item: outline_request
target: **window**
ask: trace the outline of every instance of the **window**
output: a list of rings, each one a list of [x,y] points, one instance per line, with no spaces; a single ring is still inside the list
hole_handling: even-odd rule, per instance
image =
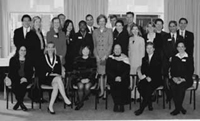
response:
[[[15,49],[15,47],[13,43],[14,30],[17,28],[21,27],[21,17],[25,14],[29,14],[31,17],[36,16],[36,15],[41,17],[42,19],[42,30],[45,36],[46,34],[50,27],[50,22],[53,17],[58,15],[60,13],[64,13],[64,0],[20,0],[20,2],[17,0],[8,0],[9,21],[9,26],[10,44],[10,52],[14,51]]]

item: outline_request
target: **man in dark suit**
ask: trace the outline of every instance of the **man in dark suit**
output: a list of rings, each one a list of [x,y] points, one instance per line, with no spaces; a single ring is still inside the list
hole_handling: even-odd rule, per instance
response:
[[[138,72],[138,75],[140,79],[140,81],[138,85],[138,90],[143,99],[141,105],[139,109],[135,111],[135,115],[137,116],[143,113],[144,110],[147,105],[148,105],[149,110],[151,111],[153,110],[151,98],[152,94],[156,89],[157,88],[163,84],[161,72],[161,60],[160,56],[156,53],[153,51],[155,51],[154,44],[151,42],[147,42],[146,47],[146,51],[147,53],[144,58],[143,56],[141,68],[140,72]]]
[[[178,33],[178,35],[182,36],[186,47],[186,50],[187,54],[193,57],[194,43],[194,34],[191,32],[187,30],[186,29],[188,22],[189,21],[185,18],[180,18],[179,21],[179,26],[180,28],[177,33]]]
[[[86,27],[87,33],[88,31],[91,35],[93,33],[94,29],[97,29],[97,27],[93,26],[94,22],[93,16],[91,14],[87,14],[89,15],[86,15],[85,19],[87,24],[87,29]]]
[[[75,34],[74,41],[75,39],[74,44],[74,49],[73,54],[74,58],[75,58],[80,55],[80,51],[81,47],[86,46],[88,46],[90,50],[90,52],[93,52],[94,45],[93,44],[93,39],[91,34],[87,32],[86,27],[87,29],[87,25],[85,21],[81,20],[79,23],[79,31]]]
[[[26,38],[27,33],[31,30],[30,29],[31,17],[29,15],[25,14],[26,15],[23,15],[21,19],[22,23],[22,27],[18,28],[14,31],[14,45],[17,47],[15,48],[19,48],[21,45],[25,45],[26,46],[27,45],[27,41],[25,40]]]
[[[169,33],[166,34],[163,41],[163,56],[162,61],[163,61],[162,65],[163,70],[163,74],[165,82],[165,86],[169,87],[168,86],[168,83],[169,69],[172,56],[174,56],[177,52],[176,46],[177,42],[182,41],[183,41],[183,37],[178,34],[177,31],[177,22],[173,20],[171,21],[170,21],[168,26],[169,28]],[[167,97],[167,101],[169,101],[170,100],[172,96],[170,90],[167,90],[170,88],[167,88],[165,92],[166,92]]]
[[[133,22],[134,18],[134,13],[129,11],[129,12],[126,13],[126,15],[127,25],[124,26],[124,30],[126,30],[129,34],[130,35],[131,34],[130,30],[131,32],[131,26],[132,26],[136,23]]]

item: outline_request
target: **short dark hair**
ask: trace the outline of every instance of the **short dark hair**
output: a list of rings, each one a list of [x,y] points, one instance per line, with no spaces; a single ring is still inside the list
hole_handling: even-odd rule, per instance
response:
[[[86,25],[87,25],[86,21],[82,20],[81,20],[78,25],[80,26],[82,23]]]
[[[87,17],[91,17],[93,20],[93,16],[91,14],[87,14],[85,18],[86,21]]]
[[[177,27],[177,22],[175,20],[171,20],[168,25],[169,27],[171,23],[174,23]]]
[[[61,13],[60,15],[59,13],[57,17],[59,18],[61,16],[67,17],[65,15]]]
[[[97,24],[99,24],[99,20],[102,18],[106,19],[105,20],[105,23],[107,23],[107,17],[105,15],[101,14],[97,17]]]
[[[128,11],[130,12],[126,12],[126,15],[131,14],[134,18],[134,12]]]
[[[178,47],[179,42],[180,43],[183,43],[186,49],[185,42],[182,40],[178,41],[177,40],[176,47]]]
[[[117,23],[121,23],[122,25],[123,26],[124,26],[124,22],[121,20],[117,20],[115,24],[116,26]]]
[[[181,20],[185,20],[186,22],[186,24],[188,24],[188,20],[185,18],[180,18],[179,21],[180,24]]]
[[[115,15],[110,15],[109,18],[111,19],[116,18],[117,20],[117,16]]]
[[[23,23],[24,18],[29,18],[30,21],[32,21],[31,17],[29,16],[31,15],[26,14],[22,16],[21,20]]]
[[[147,42],[146,45],[146,47],[150,45],[154,48],[155,48],[155,46],[153,42]]]
[[[162,19],[158,18],[157,18],[154,23],[155,23],[156,25],[159,20],[163,25],[164,23],[164,21]]]

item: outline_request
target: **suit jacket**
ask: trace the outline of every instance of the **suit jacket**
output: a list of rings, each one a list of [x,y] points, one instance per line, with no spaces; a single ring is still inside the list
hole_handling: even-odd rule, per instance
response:
[[[73,54],[75,58],[79,56],[79,52],[82,46],[89,46],[91,52],[92,54],[93,50],[94,47],[92,35],[90,33],[86,32],[85,36],[82,35],[80,31],[76,33],[74,39],[74,43],[75,41],[74,45],[75,43],[73,50]]]
[[[14,43],[14,44],[16,47],[17,48],[21,47],[22,45],[26,46],[27,45],[27,41],[25,41],[25,39],[23,31],[23,27],[19,27],[21,28],[17,28],[14,32],[14,41],[13,39]]]
[[[158,33],[157,32],[153,42],[154,43],[155,51],[156,52],[160,53],[162,51],[163,47],[163,39],[161,34]],[[148,37],[147,38],[148,34],[145,34],[144,37],[145,43],[147,43]]]
[[[144,76],[145,74],[146,76],[151,78],[153,80],[150,82],[154,88],[154,86],[157,87],[157,86],[162,84],[161,66],[161,58],[158,54],[154,53],[151,58],[150,63],[149,60],[149,56],[147,55],[144,57],[143,57],[142,61],[141,72]]]
[[[192,32],[185,30],[185,37],[184,35],[183,39],[185,43],[186,49],[187,54],[188,54],[193,57],[194,43],[194,34]],[[180,34],[179,30],[177,31],[178,35]]]
[[[48,31],[47,33],[47,37],[46,35],[47,42],[54,42],[56,49],[57,55],[62,55],[60,56],[64,57],[66,53],[67,44],[66,46],[66,37],[63,31],[60,30],[58,33],[58,36],[55,32],[54,29],[50,29],[49,33]]]
[[[49,57],[46,53],[43,57],[45,58],[41,60],[43,60],[42,64],[43,62],[42,66],[43,65],[42,73],[43,79],[46,75],[46,77],[50,75],[52,73],[56,74],[54,73],[61,75],[61,64],[60,57],[56,55],[54,55],[52,64]]]
[[[192,81],[192,76],[194,72],[194,68],[193,57],[189,56],[187,57],[179,58],[178,56],[174,56],[172,57],[171,68],[170,70],[172,78],[175,77],[180,77],[185,79],[188,87],[192,86],[193,80]]]
[[[18,72],[20,68],[20,63],[19,59],[14,56],[14,57],[11,58],[9,64],[9,72],[8,76],[11,80],[12,81],[12,85],[15,85],[20,83],[20,79],[23,77],[20,77]],[[25,73],[24,77],[27,79],[28,83],[31,83],[31,80],[33,76],[33,66],[30,60],[31,59],[26,58],[24,67],[24,73]]]
[[[27,43],[27,48],[28,56],[29,54],[32,58],[36,58],[41,56],[42,54],[43,56],[43,51],[45,51],[41,49],[41,43],[39,38],[35,31],[31,30],[31,31],[27,33],[26,39]],[[45,43],[43,34],[41,32],[43,44],[43,48],[45,48]]]
[[[117,44],[119,44],[120,45],[122,49],[122,53],[128,56],[128,50],[129,40],[129,36],[128,32],[124,30],[120,33],[115,29],[114,33],[113,31],[113,38],[114,38],[112,50],[113,53],[114,46]]]
[[[91,34],[94,32],[91,33],[87,25],[86,31]],[[93,31],[99,27],[97,27],[93,26],[94,30]]]

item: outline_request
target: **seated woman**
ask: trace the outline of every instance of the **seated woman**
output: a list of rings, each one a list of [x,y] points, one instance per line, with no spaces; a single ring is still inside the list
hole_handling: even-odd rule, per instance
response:
[[[146,51],[147,53],[144,58],[143,56],[141,68],[141,74],[139,73],[138,75],[140,79],[140,81],[138,84],[138,90],[143,99],[141,105],[139,109],[135,111],[135,115],[139,115],[142,114],[146,106],[148,105],[150,111],[153,110],[151,98],[152,94],[156,89],[157,88],[163,84],[162,80],[161,69],[161,57],[156,53],[153,52],[155,51],[154,44],[151,42],[147,42],[146,47]]]
[[[88,46],[82,46],[80,50],[80,55],[82,56],[77,57],[74,62],[73,66],[75,73],[75,78],[71,81],[73,81],[73,85],[76,85],[78,88],[78,97],[79,101],[77,107],[76,106],[75,110],[80,110],[81,106],[82,108],[84,104],[84,101],[90,93],[90,89],[93,84],[95,83],[96,69],[96,59],[92,57],[91,56],[91,52]]]
[[[186,110],[182,106],[185,94],[186,89],[192,86],[193,82],[192,77],[194,71],[193,58],[189,56],[188,55],[185,51],[186,49],[185,45],[183,41],[179,41],[177,44],[177,48],[178,52],[174,57],[172,57],[170,73],[171,75],[171,80],[170,84],[172,93],[172,95],[174,102],[175,106],[175,110],[170,113],[172,115],[176,115],[180,113],[181,112],[184,114],[186,114]]]
[[[50,102],[48,108],[47,108],[49,113],[54,114],[55,114],[54,110],[53,109],[53,105],[57,96],[58,92],[59,91],[63,98],[66,105],[71,105],[71,103],[69,99],[67,98],[64,87],[62,80],[61,73],[61,64],[60,57],[56,55],[55,46],[53,42],[49,42],[46,47],[45,49],[45,53],[44,58],[46,58],[41,60],[45,60],[44,61],[42,65],[43,65],[43,72],[42,74],[44,78],[43,84],[49,85],[53,87],[53,90],[51,96]]]
[[[117,43],[114,47],[114,52],[112,56],[111,54],[108,58],[106,65],[106,67],[107,81],[109,85],[111,90],[111,94],[114,102],[114,112],[124,112],[124,105],[130,103],[131,93],[130,89],[129,91],[130,81],[130,76],[129,78],[130,69],[129,60],[126,55],[121,53],[121,46],[118,44]]]
[[[23,111],[27,111],[27,109],[26,107],[23,103],[24,98],[26,91],[27,86],[31,83],[33,75],[33,66],[29,58],[27,58],[26,53],[26,47],[22,45],[22,46],[18,48],[15,55],[10,59],[9,68],[9,72],[8,76],[11,80],[12,84],[12,90],[15,95],[17,102],[13,108],[15,110],[17,110],[19,107],[20,106]]]

